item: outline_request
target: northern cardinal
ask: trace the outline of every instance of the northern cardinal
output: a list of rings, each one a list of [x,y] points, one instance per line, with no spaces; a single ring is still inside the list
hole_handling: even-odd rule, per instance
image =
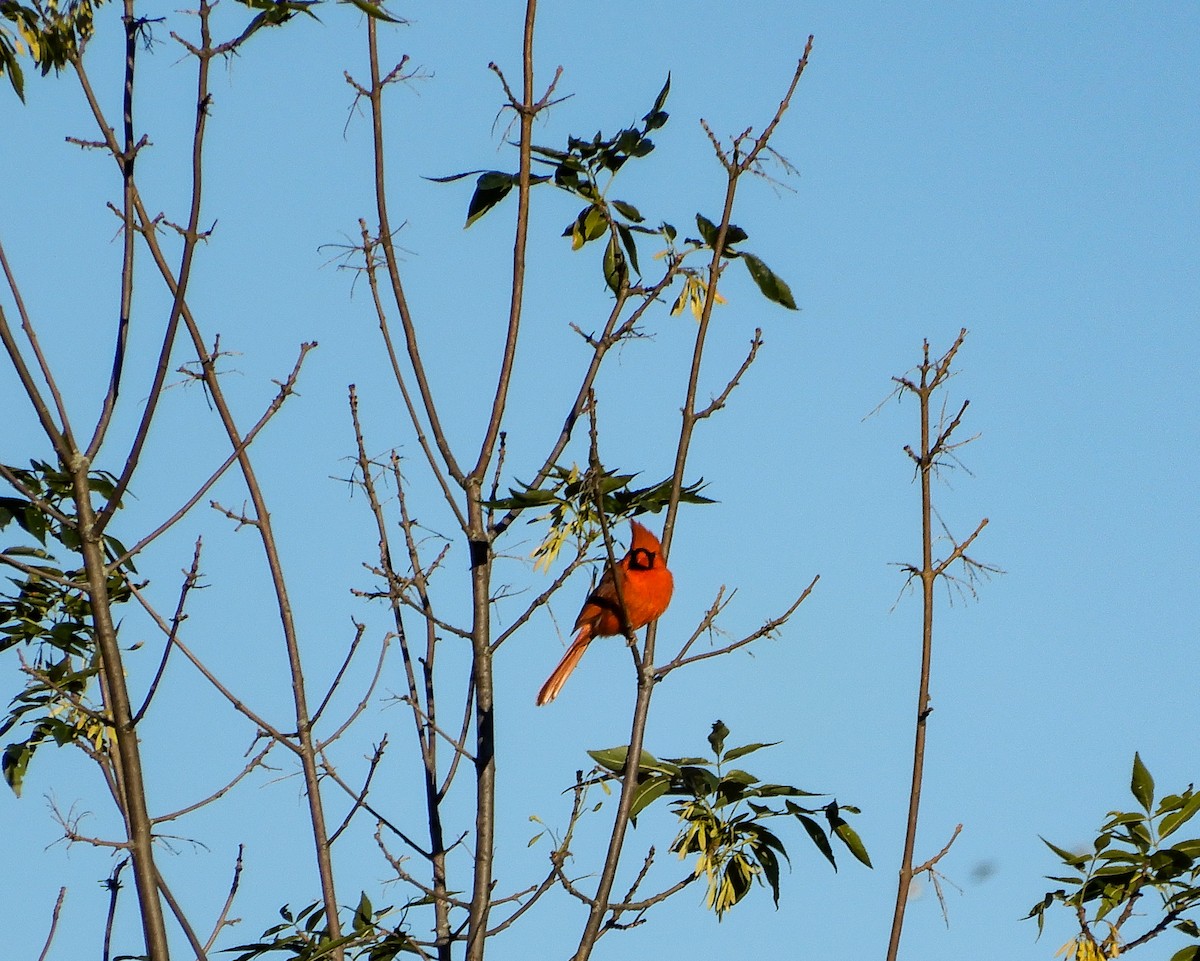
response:
[[[619,635],[623,632],[616,582],[620,583],[620,598],[624,603],[629,629],[637,630],[661,616],[669,605],[673,589],[673,579],[663,560],[659,541],[647,528],[635,521],[631,521],[631,545],[627,554],[614,567],[607,570],[597,586],[588,596],[575,622],[575,638],[538,694],[537,704],[542,707],[557,696],[594,637]]]

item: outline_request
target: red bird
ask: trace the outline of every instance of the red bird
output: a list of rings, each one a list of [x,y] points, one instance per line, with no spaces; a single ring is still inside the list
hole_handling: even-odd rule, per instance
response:
[[[608,569],[597,586],[588,596],[575,622],[575,638],[538,694],[537,704],[542,707],[557,696],[594,637],[619,635],[623,631],[616,582],[619,582],[629,628],[636,631],[661,616],[669,605],[673,589],[673,577],[663,561],[660,542],[648,529],[635,521],[631,521],[631,548],[614,568]]]

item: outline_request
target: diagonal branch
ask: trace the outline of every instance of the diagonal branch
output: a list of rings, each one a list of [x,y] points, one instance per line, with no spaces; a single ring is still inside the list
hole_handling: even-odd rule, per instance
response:
[[[688,641],[672,661],[656,669],[656,677],[660,679],[676,669],[701,660],[724,655],[770,635],[784,625],[811,593],[821,577],[816,574],[810,583],[783,613],[766,621],[756,630],[734,642],[696,655],[684,656],[695,641],[712,622],[713,618],[725,605],[720,605],[720,595],[706,614],[704,619]]]

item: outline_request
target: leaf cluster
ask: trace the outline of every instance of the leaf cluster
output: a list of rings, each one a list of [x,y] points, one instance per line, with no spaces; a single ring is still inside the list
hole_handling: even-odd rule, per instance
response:
[[[8,472],[28,497],[0,497],[0,532],[15,524],[32,543],[5,546],[3,555],[23,564],[23,577],[9,578],[0,591],[0,653],[19,645],[34,650],[24,688],[11,699],[7,715],[0,719],[0,737],[22,724],[28,727],[24,739],[5,745],[0,765],[6,782],[18,795],[30,760],[40,744],[52,742],[59,746],[80,741],[99,751],[105,743],[105,725],[84,705],[90,680],[97,673],[98,665],[90,602],[82,584],[84,571],[60,566],[50,548],[57,546],[69,552],[78,550],[80,542],[74,511],[74,491],[69,475],[42,461],[32,461],[30,470],[8,468]],[[119,605],[132,596],[123,574],[115,569],[109,576],[107,586],[110,602]],[[115,477],[99,471],[88,478],[92,492],[111,499],[115,488]],[[110,556],[124,556],[125,548],[115,537],[104,535],[104,545]]]
[[[1170,961],[1194,961],[1200,957],[1200,927],[1195,916],[1200,904],[1200,838],[1169,840],[1200,811],[1200,796],[1190,784],[1183,793],[1166,795],[1155,805],[1155,782],[1138,754],[1134,757],[1130,787],[1139,810],[1110,812],[1087,853],[1072,852],[1042,839],[1062,862],[1068,873],[1048,878],[1066,886],[1050,892],[1031,909],[1026,919],[1036,919],[1040,934],[1047,910],[1057,903],[1073,910],[1081,925],[1080,941],[1093,947],[1099,942],[1092,928],[1107,924],[1109,931],[1103,942],[1119,945],[1121,927],[1131,917],[1134,905],[1148,893],[1156,893],[1161,901],[1161,921],[1136,940],[1126,942],[1126,950],[1172,927],[1199,942],[1177,952]]]
[[[820,853],[836,869],[837,865],[831,839],[836,838],[859,861],[870,868],[870,857],[856,831],[842,818],[842,812],[860,813],[857,807],[839,805],[835,799],[817,807],[807,807],[792,799],[823,796],[789,785],[765,782],[731,763],[777,743],[758,742],[725,749],[728,727],[717,720],[708,737],[713,757],[656,758],[644,750],[639,758],[638,783],[630,813],[631,820],[662,797],[675,798],[670,808],[683,824],[670,849],[682,859],[695,855],[694,873],[707,879],[707,906],[719,918],[748,894],[754,881],[769,886],[776,908],[779,902],[780,858],[791,863],[783,842],[764,822],[777,817],[795,818]],[[628,746],[588,752],[606,779],[623,774]]]
[[[484,507],[496,510],[519,510],[550,507],[549,512],[531,519],[530,524],[550,520],[550,530],[533,553],[536,569],[549,569],[565,543],[573,537],[583,551],[601,534],[598,507],[610,525],[644,513],[656,513],[669,503],[673,479],[669,478],[648,487],[631,488],[630,484],[639,475],[592,469],[581,471],[577,464],[569,467],[554,464],[542,485],[536,487],[519,481],[520,489],[510,488],[509,497],[486,501]],[[680,494],[681,503],[710,504],[715,502],[699,493],[706,485],[702,478],[695,483],[682,487]]]
[[[761,258],[753,253],[737,249],[736,245],[748,239],[748,232],[734,224],[728,224],[722,239],[718,225],[699,212],[695,218],[700,238],[685,237],[683,252],[672,247],[668,253],[681,259],[689,253],[701,250],[719,251],[721,261],[739,260],[746,264],[749,274],[763,295],[769,300],[791,310],[798,309],[789,285],[769,268]],[[690,303],[693,314],[699,319],[704,297],[707,292],[707,282],[702,272],[693,268],[681,268],[685,277],[684,288],[672,307],[672,315],[680,313]],[[665,235],[672,244],[677,234],[673,227],[666,225]],[[717,303],[723,303],[724,299],[717,295]]]
[[[584,200],[586,204],[562,233],[572,239],[572,249],[578,250],[591,241],[609,236],[603,263],[606,284],[615,292],[628,283],[630,266],[640,275],[634,232],[656,234],[661,232],[642,226],[644,218],[633,204],[620,200],[607,200],[606,195],[615,174],[631,159],[645,157],[655,149],[649,134],[666,123],[669,115],[664,109],[670,86],[669,75],[653,105],[638,124],[628,126],[609,138],[599,131],[590,139],[568,136],[565,148],[531,146],[533,159],[551,171],[547,174],[531,175],[530,184],[553,183],[556,187]],[[468,205],[465,227],[470,227],[503,200],[520,180],[519,174],[495,170],[473,170],[447,176],[427,178],[444,184],[477,174],[476,186]]]
[[[403,932],[387,928],[381,922],[394,908],[374,909],[367,895],[363,891],[346,933],[336,938],[330,936],[322,902],[313,902],[294,914],[287,904],[278,909],[283,922],[264,930],[260,940],[226,949],[229,953],[241,951],[234,961],[250,961],[272,953],[284,955],[298,961],[317,961],[348,949],[356,952],[353,957],[370,961],[391,961],[402,953],[422,954]]]
[[[63,3],[51,2],[45,5],[30,5],[12,0],[0,0],[0,75],[7,74],[15,93],[24,102],[24,78],[18,57],[27,52],[44,77],[52,70],[59,71],[72,59],[81,45],[91,37],[94,29],[94,10],[106,0],[67,0]]]

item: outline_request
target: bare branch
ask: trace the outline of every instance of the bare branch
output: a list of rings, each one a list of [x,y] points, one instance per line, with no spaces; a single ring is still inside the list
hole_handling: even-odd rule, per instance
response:
[[[401,697],[401,701],[409,705],[417,716],[421,724],[439,736],[449,744],[454,751],[465,759],[473,763],[475,759],[473,755],[465,749],[465,738],[461,737],[457,739],[444,731],[434,723],[422,709],[414,697]]]
[[[813,579],[792,604],[781,614],[768,620],[755,631],[734,642],[715,649],[691,656],[684,656],[694,641],[711,621],[711,617],[722,608],[717,607],[720,601],[720,596],[706,615],[700,626],[680,652],[671,662],[656,669],[656,678],[660,679],[672,671],[691,663],[729,653],[771,634],[785,624],[811,593],[820,579],[820,575],[815,575]]]
[[[334,768],[329,765],[327,758],[322,755],[321,762],[322,773],[340,787],[348,795],[353,799],[356,807],[360,807],[369,813],[377,820],[379,824],[387,828],[415,852],[427,860],[431,860],[433,855],[424,849],[369,804],[365,801],[366,791],[356,791],[345,782]]]
[[[67,889],[65,886],[60,888],[52,914],[50,927],[43,948],[38,957],[38,961],[45,961],[51,948],[58,924]]]
[[[157,869],[158,889],[170,909],[192,949],[196,954],[197,961],[207,961],[207,953],[183,911],[182,907],[165,881],[160,870]]]
[[[369,762],[368,771],[361,789],[355,797],[352,806],[343,819],[342,824],[330,834],[330,845],[334,844],[338,838],[348,827],[356,813],[362,809],[372,781],[387,746],[387,738],[386,733],[383,738],[375,748]],[[326,755],[322,754],[322,766],[326,772],[334,770]]]
[[[312,722],[315,726],[334,694],[345,674],[364,635],[366,627],[362,624],[355,622],[355,634],[339,669],[336,673],[324,697],[312,717]],[[384,644],[385,649],[388,642],[385,637]]]
[[[509,626],[498,635],[492,646],[493,653],[517,631],[526,624],[535,612],[547,603],[566,581],[583,563],[586,558],[587,550],[583,544],[576,544],[576,557],[570,560],[554,581],[525,608]]]
[[[359,220],[363,243],[362,247],[366,274],[382,336],[391,367],[419,445],[448,505],[462,528],[466,528],[466,520],[440,462],[434,452],[411,394],[394,345],[389,324],[380,293],[377,274],[379,263],[374,254],[375,248],[381,245],[379,240],[370,236],[365,220]]]
[[[110,961],[111,955],[111,938],[118,896],[121,888],[120,875],[129,862],[129,858],[123,858],[114,868],[108,879],[104,883],[109,892],[109,902],[104,933],[102,955],[103,961]]]
[[[400,275],[388,209],[385,175],[385,154],[383,130],[383,99],[384,83],[380,73],[375,18],[368,17],[367,26],[371,81],[369,93],[374,146],[374,189],[379,227],[379,243],[383,249],[390,286],[405,338],[407,352],[433,439],[448,473],[461,487],[465,482],[465,476],[458,464],[441,424],[421,356],[414,319],[411,314]]]
[[[243,868],[244,845],[239,844],[237,857],[234,868],[230,889],[222,909],[204,946],[205,951],[211,950],[222,928],[235,922],[228,921],[228,915],[232,908],[240,883],[240,878]]]
[[[956,826],[951,837],[944,847],[935,855],[920,865],[913,868],[913,874],[916,875],[927,871],[931,871],[936,864],[948,853],[951,847],[963,829],[963,825],[959,822]]]
[[[330,736],[316,742],[315,746],[317,751],[323,751],[331,744],[338,740],[366,709],[382,674],[390,636],[385,636],[382,642],[380,652],[375,671],[362,698],[347,718]],[[358,637],[365,629],[365,625],[358,625]]]
[[[263,732],[271,737],[278,743],[295,753],[300,752],[293,736],[285,734],[250,708],[216,677],[176,634],[172,643],[234,708],[250,720]],[[126,583],[135,597],[165,635],[171,637],[171,627],[148,601],[141,590],[126,578]]]
[[[14,299],[23,330],[32,350],[40,372],[48,388],[61,424],[61,431],[53,422],[50,412],[15,340],[2,307],[0,305],[0,337],[44,431],[59,455],[65,459],[69,451],[76,449],[65,405],[49,364],[42,350],[2,244],[0,242],[0,264]]]
[[[175,612],[171,620],[170,627],[159,665],[146,693],[141,706],[134,716],[133,721],[135,725],[139,723],[146,712],[157,690],[165,671],[166,665],[182,622],[185,618],[184,609],[189,592],[196,586],[199,576],[199,565],[202,543],[201,539],[197,537],[191,566],[186,574]]]
[[[284,402],[294,393],[302,365],[308,353],[317,346],[315,341],[300,344],[299,355],[291,373],[282,383],[276,382],[280,389],[262,416],[234,448],[224,462],[209,476],[184,505],[120,556],[109,562],[110,570],[115,568],[140,552],[184,517],[241,456],[254,441],[262,430],[282,407]]]
[[[188,805],[173,812],[152,818],[152,822],[156,825],[174,820],[210,804],[224,796],[253,771],[263,764],[268,754],[278,742],[274,740],[268,740],[267,744],[245,765],[241,771],[222,787],[203,799]]]
[[[950,555],[934,568],[935,575],[942,575],[950,565],[960,558],[967,560],[965,552],[979,535],[989,522],[988,518],[983,518],[972,534],[960,544],[956,544]]]
[[[753,362],[759,349],[763,344],[761,328],[756,328],[747,357],[721,393],[704,409],[696,412],[696,420],[705,419],[718,410],[724,407],[727,400]]]

